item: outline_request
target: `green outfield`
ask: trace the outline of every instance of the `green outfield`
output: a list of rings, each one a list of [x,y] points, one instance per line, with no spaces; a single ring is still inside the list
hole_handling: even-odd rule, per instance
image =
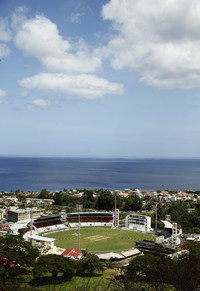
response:
[[[143,240],[145,239],[154,241],[154,237],[151,235],[138,232],[117,229],[103,228],[82,228],[80,231],[80,245],[81,247],[93,252],[114,251],[120,251],[131,248],[135,246],[135,241],[139,240]],[[56,239],[55,244],[58,247],[66,249],[73,248],[78,248],[78,229],[61,232],[53,233],[44,236]]]

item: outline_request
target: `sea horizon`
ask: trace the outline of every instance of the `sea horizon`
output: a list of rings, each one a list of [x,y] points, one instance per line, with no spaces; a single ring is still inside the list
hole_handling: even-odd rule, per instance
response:
[[[69,189],[81,188],[79,189],[94,189],[123,190],[127,188],[135,189],[136,187],[142,190],[154,191],[167,189],[170,190],[181,191],[184,189],[200,190],[200,158],[121,158],[99,158],[84,157],[80,158],[76,157],[29,157],[25,156],[5,157],[0,156],[0,191],[20,190],[23,191],[40,191],[43,189],[50,191],[62,191],[64,188]]]
[[[104,156],[67,156],[57,155],[59,156],[53,155],[0,155],[0,158],[40,158],[61,159],[94,159],[101,160],[99,159],[111,160],[115,159],[120,160],[200,160],[200,157],[165,157],[167,156],[159,157],[132,157],[114,156],[108,156],[110,157]]]

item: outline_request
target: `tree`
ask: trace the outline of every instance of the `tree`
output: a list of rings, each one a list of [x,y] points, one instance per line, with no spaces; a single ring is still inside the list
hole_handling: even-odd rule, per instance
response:
[[[52,254],[48,254],[50,255],[46,255],[40,256],[33,270],[34,276],[35,278],[41,277],[46,273],[51,273],[52,277],[55,281],[56,277],[57,279],[58,273],[62,273],[63,277],[63,278],[68,279],[72,278],[75,272],[76,266],[75,267],[75,262],[69,258],[64,257],[64,256]]]
[[[38,198],[45,199],[51,198],[50,194],[49,193],[46,189],[42,189],[38,196]]]
[[[91,190],[83,189],[85,190],[81,190],[81,192],[85,192],[84,193],[80,200],[80,203],[83,204],[83,208],[93,208],[94,200],[93,195],[93,191]]]
[[[30,243],[26,241],[21,237],[19,236],[8,235],[4,237],[0,235],[0,283],[3,286],[16,284],[18,277],[26,273],[27,273],[27,268],[34,265],[35,261],[35,258],[39,256],[39,250],[33,247]]]
[[[200,243],[192,243],[184,245],[190,252],[177,257],[172,259],[166,256],[155,256],[147,254],[135,258],[130,261],[129,265],[125,274],[123,278],[123,284],[128,286],[127,282],[133,286],[136,283],[140,283],[150,285],[152,289],[150,290],[162,290],[161,286],[162,287],[169,285],[170,290],[171,290],[170,286],[174,286],[176,290],[187,291],[193,290],[197,290],[200,285]]]
[[[10,261],[15,261],[22,266],[22,265],[27,266],[33,265],[35,261],[35,258],[39,256],[39,250],[36,248],[32,247],[31,243],[27,241],[25,241],[22,237],[14,235],[6,235],[5,237],[1,236],[0,237],[0,258],[6,258]]]
[[[88,254],[78,261],[77,270],[77,274],[79,275],[90,274],[94,274],[94,271],[103,271],[103,266],[99,259],[96,255],[88,253]]]
[[[105,191],[101,189],[100,191],[99,189],[99,195],[97,199],[96,204],[97,209],[102,210],[107,210],[109,211],[113,209],[114,205],[114,196],[110,193],[112,192],[105,190],[107,191]]]
[[[142,200],[136,195],[132,195],[125,199],[125,204],[124,209],[125,211],[136,210],[140,210],[142,206]]]
[[[65,193],[61,192],[56,192],[54,196],[53,195],[54,202],[55,200],[55,205],[67,205],[67,197],[70,196]]]

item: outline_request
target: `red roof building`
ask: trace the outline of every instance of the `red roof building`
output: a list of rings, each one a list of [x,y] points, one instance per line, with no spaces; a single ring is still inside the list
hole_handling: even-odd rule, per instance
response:
[[[63,255],[65,257],[69,257],[69,258],[78,260],[79,259],[82,257],[82,252],[80,250],[73,248],[71,249],[67,249],[60,255]]]

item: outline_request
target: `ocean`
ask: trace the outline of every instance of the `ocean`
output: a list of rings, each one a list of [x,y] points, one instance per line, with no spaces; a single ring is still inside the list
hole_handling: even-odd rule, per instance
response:
[[[109,159],[75,158],[34,158],[22,157],[12,158],[2,157],[0,160],[0,191],[20,190],[21,191],[40,191],[43,189],[50,191],[59,191],[65,189],[83,188],[90,189],[99,189],[122,190],[126,188],[137,188],[144,190],[155,191],[159,189],[177,190],[189,189],[196,190],[200,190],[200,159]]]

